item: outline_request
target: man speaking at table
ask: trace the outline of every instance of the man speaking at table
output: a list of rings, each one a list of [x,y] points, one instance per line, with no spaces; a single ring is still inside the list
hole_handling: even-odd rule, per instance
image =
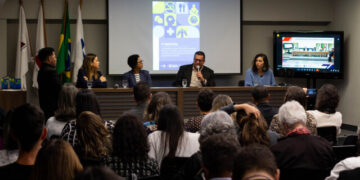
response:
[[[194,59],[193,64],[186,65],[180,66],[179,70],[177,74],[176,79],[174,83],[173,82],[174,86],[182,86],[182,82],[184,78],[187,82],[187,87],[200,87],[211,86],[215,86],[215,82],[214,78],[215,78],[213,70],[205,66],[204,67],[205,60],[205,56],[204,52],[200,51],[197,51],[194,56]]]

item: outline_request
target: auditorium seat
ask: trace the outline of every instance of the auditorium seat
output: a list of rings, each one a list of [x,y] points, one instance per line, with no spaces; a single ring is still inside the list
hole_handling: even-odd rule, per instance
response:
[[[337,143],[337,130],[335,126],[330,126],[326,127],[319,127],[317,128],[317,132],[319,136],[324,138],[329,141],[332,145],[336,145]]]
[[[165,157],[162,161],[160,169],[160,175],[161,179],[172,179],[175,174],[184,166],[189,159],[189,157],[172,157],[174,158]]]
[[[336,161],[338,162],[345,159],[349,157],[352,157],[357,155],[357,146],[355,145],[341,145],[337,146],[333,146],[333,149],[336,156]]]

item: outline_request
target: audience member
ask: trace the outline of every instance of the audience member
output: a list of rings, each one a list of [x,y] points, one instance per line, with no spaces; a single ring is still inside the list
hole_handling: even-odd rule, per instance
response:
[[[297,179],[323,179],[330,174],[329,173],[335,162],[335,155],[329,142],[320,137],[310,135],[310,131],[305,127],[306,119],[306,113],[302,105],[301,105],[296,101],[288,101],[279,108],[279,121],[285,127],[287,134],[284,138],[279,140],[277,144],[271,147],[271,149],[276,158],[277,164],[281,171],[281,178],[288,179],[286,178]]]
[[[233,104],[233,102],[230,96],[224,94],[220,94],[218,95],[213,99],[211,112],[213,112],[219,110],[223,107],[228,105]],[[235,122],[236,118],[236,111],[233,111],[233,112],[229,114]]]
[[[351,170],[358,168],[360,168],[360,156],[356,156],[358,157],[353,157],[347,158],[337,163],[333,168],[330,173],[330,177],[329,175],[325,180],[334,180],[338,179],[339,175],[342,171]]]
[[[202,156],[203,165],[206,179],[211,180],[219,179],[219,178],[223,179],[227,179],[231,180],[234,163],[234,159],[237,155],[237,151],[240,149],[240,145],[236,137],[237,136],[233,136],[226,134],[214,134],[202,140],[200,144],[200,149]]]
[[[176,157],[189,157],[193,154],[199,150],[199,141],[198,143],[199,134],[193,133],[185,132],[183,118],[179,110],[176,106],[171,104],[166,104],[161,110],[159,114],[158,130],[152,133],[148,137],[150,147],[149,156],[157,160],[158,164],[161,166],[162,159],[169,156],[169,158]]]
[[[222,111],[216,111],[210,113],[205,116],[201,122],[199,133],[200,133],[199,142],[200,143],[205,139],[210,136],[216,134],[224,134],[232,136],[235,138],[237,138],[235,127],[233,121],[230,116],[226,113]],[[202,166],[202,161],[201,152],[199,151],[192,155],[185,165],[179,171],[172,180],[180,180],[197,179],[205,175]]]
[[[3,146],[4,136],[3,138],[4,130],[4,126],[5,122],[4,124],[5,118],[5,112],[2,108],[1,106],[0,109],[0,150],[4,149],[3,148]]]
[[[336,109],[338,105],[340,97],[339,96],[337,88],[334,85],[330,84],[325,84],[318,90],[317,95],[316,102],[315,106],[316,110],[307,111],[313,115],[316,121],[317,125],[317,127],[322,127],[335,126],[337,129],[338,134],[340,134],[341,129],[340,128],[342,124],[342,115],[340,112],[336,112]]]
[[[252,99],[255,104],[260,111],[262,115],[265,119],[267,123],[268,127],[269,126],[274,115],[278,113],[278,109],[272,107],[270,103],[269,104],[270,94],[267,87],[263,86],[255,86],[252,90]]]
[[[83,170],[83,166],[81,164],[79,159],[70,144],[60,139],[53,139],[48,142],[39,152],[37,156],[33,171],[31,178],[33,180],[74,180],[76,175]]]
[[[58,78],[58,75],[56,71],[56,65],[57,61],[54,49],[49,47],[39,49],[38,56],[39,60],[41,61],[41,65],[40,69],[38,73],[38,90],[40,107],[44,112],[46,120],[50,117],[54,115],[54,113],[57,109],[59,92],[61,88],[61,84]]]
[[[77,93],[76,98],[76,117],[78,118],[80,114],[84,111],[89,111],[101,116],[100,108],[94,92],[88,89],[82,89]],[[62,131],[60,137],[71,144],[74,148],[78,142],[78,135],[76,127],[77,120],[72,120],[68,122],[67,122]],[[103,121],[103,122],[109,133],[112,133],[112,128],[113,130],[114,124],[110,121]]]
[[[358,168],[351,170],[347,170],[340,172],[340,174],[338,180],[358,180],[360,177],[360,168]]]
[[[91,166],[86,168],[76,176],[75,180],[125,180],[125,178],[120,177],[109,168],[105,166]]]
[[[67,122],[76,118],[75,98],[78,91],[78,90],[73,84],[69,83],[65,83],[62,87],[59,96],[58,104],[58,108],[55,112],[55,116],[50,117],[47,121],[46,124],[47,129],[48,127],[48,133],[47,137],[49,140],[52,136],[55,137],[59,137],[61,133],[62,130]]]
[[[38,151],[40,150],[43,140],[46,139],[47,131],[45,127],[45,117],[43,111],[38,107],[34,105],[26,104],[15,109],[11,122],[10,126],[11,134],[16,140],[19,146],[19,156],[16,162],[6,166],[0,167],[0,175],[1,179],[29,179],[31,172],[33,169]]]
[[[19,153],[19,149],[18,144],[15,139],[11,136],[10,129],[11,120],[13,119],[13,114],[14,110],[10,110],[6,115],[4,119],[3,120],[3,133],[2,131],[3,139],[3,148],[4,149],[0,150],[0,167],[16,162],[16,161],[18,158]]]
[[[197,99],[197,106],[200,112],[200,115],[193,117],[192,117],[187,121],[185,125],[185,129],[190,132],[196,132],[199,130],[200,126],[202,120],[205,115],[211,112],[212,105],[212,101],[213,101],[215,95],[213,91],[212,90],[207,88],[204,88],[199,91]]]
[[[168,93],[164,92],[157,92],[152,98],[145,112],[144,117],[144,121],[147,122],[151,123],[151,125],[147,126],[148,130],[148,131],[152,132],[156,130],[157,128],[157,127],[159,116],[160,111],[163,106],[167,104],[172,104],[172,101]]]
[[[88,87],[88,83],[90,83],[92,88],[106,88],[107,86],[106,78],[99,70],[100,63],[97,55],[90,53],[84,57],[84,58],[82,66],[79,70],[78,72],[77,79],[76,87],[81,88],[86,88]]]
[[[149,144],[147,139],[147,135],[142,123],[137,117],[131,114],[123,114],[117,121],[114,128],[112,142],[113,150],[111,156],[106,156],[104,159],[104,163],[117,173],[119,175],[123,177],[130,178],[134,173],[138,178],[142,178],[159,175],[159,166],[156,160],[147,156],[150,149]]]
[[[76,120],[76,128],[77,132],[78,142],[74,147],[74,149],[77,153],[81,162],[84,167],[94,165],[100,165],[102,161],[101,161],[104,156],[108,155],[111,150],[111,143],[110,139],[111,135],[108,131],[104,124],[104,123],[100,117],[92,112],[88,111],[83,111]]]
[[[277,167],[274,155],[273,154],[268,147],[258,144],[252,144],[241,149],[236,158],[235,159],[233,173],[233,177],[232,175],[233,180],[279,180],[280,176],[280,171]]]
[[[289,101],[294,100],[301,104],[302,105],[304,109],[306,109],[307,103],[306,94],[303,89],[297,86],[292,86],[287,89],[287,91],[285,95],[284,102],[288,102]],[[275,114],[271,122],[269,129],[276,132],[280,134],[280,138],[286,136],[286,132],[285,128],[282,123],[280,123],[278,114]],[[317,135],[317,128],[316,121],[313,115],[307,112],[306,113],[306,123],[305,125],[312,135]]]
[[[134,99],[135,99],[137,106],[125,112],[125,113],[129,113],[137,116],[137,118],[143,122],[144,120],[144,113],[146,109],[152,98],[152,95],[151,90],[149,86],[146,82],[138,82],[133,88]]]
[[[152,86],[152,80],[148,70],[142,70],[143,66],[143,61],[139,55],[138,54],[134,54],[130,56],[129,55],[127,62],[131,69],[130,71],[126,72],[123,76],[123,80],[127,80],[130,88],[134,87],[137,83],[141,82],[145,82],[150,86]]]

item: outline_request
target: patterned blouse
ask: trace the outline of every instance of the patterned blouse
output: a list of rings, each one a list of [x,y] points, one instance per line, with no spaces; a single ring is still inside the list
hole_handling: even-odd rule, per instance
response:
[[[201,115],[192,117],[185,123],[185,127],[186,131],[195,133],[195,132],[199,131],[201,122],[205,115],[203,114]]]
[[[120,176],[125,177],[128,179],[130,179],[134,173],[138,178],[143,178],[151,176],[157,176],[160,174],[158,166],[158,164],[155,159],[148,157],[150,158],[139,159],[133,160],[129,162],[122,161],[119,157],[115,156],[105,156],[103,159],[103,163],[107,166],[109,167],[116,173]]]
[[[68,142],[75,148],[78,143],[77,135],[76,124],[76,120],[72,120],[68,122],[67,122],[62,131],[60,136],[61,138],[62,139]],[[112,134],[114,126],[114,123],[111,121],[105,121],[105,126],[109,132],[111,134]]]
[[[269,129],[278,133],[279,135],[280,133],[280,137],[285,137],[287,133],[286,132],[285,127],[284,129],[283,124],[280,123],[279,118],[277,113],[273,118],[270,125]],[[307,112],[306,113],[307,118],[306,125],[307,129],[310,131],[311,135],[317,135],[317,128],[316,130],[317,125],[316,121],[314,117],[314,116]]]

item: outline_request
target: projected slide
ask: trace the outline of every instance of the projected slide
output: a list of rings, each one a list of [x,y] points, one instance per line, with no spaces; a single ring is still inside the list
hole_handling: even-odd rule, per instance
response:
[[[325,38],[303,37],[283,37],[282,40],[283,44],[282,51],[283,60],[282,67],[293,68],[307,68],[328,69],[333,69],[335,60],[334,43],[335,39],[331,37],[332,38]]]
[[[152,32],[153,36],[153,71],[164,70],[178,70],[181,65],[192,63],[194,53],[200,49],[200,2],[181,2],[159,1],[152,1],[152,16],[153,28]]]

